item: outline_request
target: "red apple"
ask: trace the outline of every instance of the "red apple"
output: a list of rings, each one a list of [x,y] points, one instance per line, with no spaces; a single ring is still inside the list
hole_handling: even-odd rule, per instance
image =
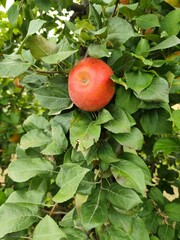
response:
[[[95,58],[89,57],[82,60],[76,65],[71,69],[68,80],[68,90],[70,98],[75,105],[81,109],[87,111],[97,111],[101,109],[107,105],[111,100],[114,94],[115,90],[114,82],[112,81],[110,77],[113,73],[112,69],[104,62],[102,60]]]

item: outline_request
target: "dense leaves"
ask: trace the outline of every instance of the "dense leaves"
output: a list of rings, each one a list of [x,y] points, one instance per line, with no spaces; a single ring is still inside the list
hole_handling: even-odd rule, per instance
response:
[[[111,240],[179,240],[180,234],[179,173],[180,142],[179,138],[180,124],[179,96],[180,90],[179,79],[180,69],[179,65],[180,55],[179,46],[180,14],[179,5],[176,1],[134,0],[124,1],[102,0],[76,1],[69,0],[57,1],[27,0],[29,1],[16,1],[6,10],[0,11],[0,178],[0,239],[30,239],[39,240],[44,239]],[[71,102],[68,92],[68,75],[73,66],[81,59],[88,56],[100,58],[110,66],[114,73],[111,78],[115,85],[115,93],[110,103],[98,112],[86,112],[79,109]],[[8,1],[2,0],[0,6],[5,7]]]

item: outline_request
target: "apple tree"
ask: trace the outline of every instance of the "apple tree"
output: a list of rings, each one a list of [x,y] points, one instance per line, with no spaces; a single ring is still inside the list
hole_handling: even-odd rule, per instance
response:
[[[11,132],[9,128],[13,127],[20,136],[5,158],[0,154],[1,171],[9,171],[0,187],[0,239],[7,240],[11,239],[56,240],[64,239],[91,240],[176,240],[180,239],[180,204],[179,197],[180,181],[179,176],[180,160],[180,115],[179,104],[180,82],[180,40],[179,36],[180,24],[180,3],[174,0],[84,0],[80,1],[66,0],[16,0],[6,12],[0,12],[0,102],[1,109],[0,118],[0,136],[3,136],[7,149],[12,143]],[[111,79],[115,86],[115,92],[110,102],[103,108],[94,112],[81,110],[71,101],[68,91],[68,77],[70,72],[79,61],[88,57],[100,59],[112,69]],[[6,6],[6,0],[1,0],[1,6]],[[97,92],[90,91],[90,99]]]

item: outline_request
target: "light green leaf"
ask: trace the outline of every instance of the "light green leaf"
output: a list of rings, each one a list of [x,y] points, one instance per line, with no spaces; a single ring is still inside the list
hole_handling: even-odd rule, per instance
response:
[[[9,233],[16,232],[26,229],[32,225],[33,223],[37,221],[38,217],[38,207],[33,205],[26,204],[8,203],[4,203],[0,208],[0,220],[1,224],[0,231],[0,238],[4,237],[5,235]]]
[[[109,110],[111,115],[112,115],[114,119],[109,121],[103,125],[109,131],[113,133],[129,133],[131,130],[131,121],[130,123],[129,119],[123,109],[120,108],[114,105],[110,105],[110,106]]]
[[[168,83],[164,78],[158,77],[154,77],[151,84],[139,94],[136,96],[140,99],[149,102],[164,102],[168,103],[169,101],[169,88]],[[158,88],[158,92],[157,90]]]
[[[27,133],[23,135],[20,141],[20,145],[22,149],[26,149],[30,148],[43,146],[49,143],[50,141],[50,137],[45,134],[44,135],[44,131],[39,129],[34,129],[27,132]]]
[[[58,49],[57,45],[55,43],[51,42],[42,36],[40,35],[36,35],[31,37],[29,42],[30,46],[30,49],[31,53],[35,59],[39,59],[46,56],[57,53]]]
[[[180,39],[174,35],[166,39],[160,43],[150,49],[150,51],[154,51],[159,50],[170,48],[179,44],[180,44]]]
[[[140,203],[142,203],[141,199],[140,198],[136,192],[131,189],[129,189],[122,187],[118,184],[116,183],[112,183],[110,189],[106,189],[107,193],[107,198],[110,203],[115,207],[119,208],[120,209],[129,210],[136,206]]]
[[[119,17],[113,17],[108,20],[107,29],[107,40],[112,42],[114,44],[118,46],[124,43],[132,37],[134,36],[134,32],[132,26],[125,20]]]
[[[28,31],[26,36],[29,36],[37,32],[43,25],[46,21],[41,19],[37,19],[35,20],[31,20],[29,26]]]
[[[158,18],[155,14],[144,14],[146,15],[142,15],[136,18],[136,23],[138,26],[139,27],[143,29],[147,29],[152,28],[159,26],[160,26]]]
[[[16,182],[24,182],[37,175],[48,174],[53,171],[53,166],[50,161],[38,158],[21,158],[23,159],[18,159],[14,161],[9,165],[8,170],[8,174],[11,179]]]
[[[137,165],[139,167],[140,167],[144,174],[146,182],[146,184],[150,184],[151,186],[151,173],[149,169],[144,160],[137,155],[129,152],[124,152],[121,156],[122,159],[128,160],[133,163]]]
[[[145,225],[144,220],[139,217],[137,217],[133,219],[133,230],[131,234],[129,239],[132,240],[142,239],[145,240],[149,240],[149,234],[148,230]]]
[[[99,125],[104,124],[110,121],[111,120],[113,120],[113,118],[109,111],[104,108],[99,112],[98,117],[95,122],[97,124],[101,124]]]
[[[76,148],[76,146],[78,151],[82,151],[87,149],[91,147],[95,142],[97,142],[100,136],[101,129],[100,125],[94,124],[96,123],[92,121],[88,114],[84,113],[77,113],[75,112],[70,129],[70,140],[73,147]]]
[[[52,111],[52,115],[53,114],[56,114],[61,112],[62,110],[67,109],[71,107],[71,101],[68,94],[67,87],[67,83],[59,83],[59,86],[51,86],[38,88],[34,93],[36,98],[40,103],[42,106]],[[50,115],[51,113],[51,112],[49,113]]]
[[[9,22],[13,25],[14,25],[18,18],[19,14],[19,8],[20,10],[18,3],[16,2],[14,2],[8,10],[8,12],[7,10]]]
[[[12,54],[14,55],[9,56],[6,58],[1,62],[0,63],[0,77],[5,78],[14,78],[24,73],[31,65],[31,63],[25,62],[22,59],[20,55]]]
[[[153,147],[153,152],[155,156],[159,153],[169,154],[175,152],[177,153],[180,152],[180,140],[177,138],[160,138],[162,139],[158,139],[155,143]]]
[[[106,47],[106,44],[100,44],[102,45],[95,44],[91,44],[90,46],[89,44],[88,51],[89,56],[97,58],[108,57],[110,57],[110,53]]]
[[[75,207],[73,208],[67,213],[65,214],[67,215],[64,215],[59,223],[60,225],[61,226],[65,228],[72,227],[74,226],[74,222],[73,222],[75,210],[76,210]],[[65,229],[64,230],[66,233]]]
[[[120,134],[113,134],[113,136],[118,143],[122,144],[122,145],[132,149],[141,150],[142,146],[144,142],[144,140],[142,132],[137,128],[133,127],[130,133]]]
[[[23,126],[26,130],[27,131],[31,130],[32,129],[44,129],[48,128],[49,124],[47,120],[48,119],[46,119],[42,116],[34,114],[31,115],[24,121]]]
[[[170,35],[168,36],[177,35],[180,31],[180,8],[179,10],[178,8],[174,10],[169,12],[163,19],[161,22],[161,30],[165,31]],[[171,22],[173,23],[173,28],[171,24],[168,23],[172,23]]]
[[[153,75],[149,73],[143,72],[139,70],[138,72],[127,72],[126,71],[125,76],[128,86],[138,94],[140,94],[141,91],[148,87],[151,83],[153,79]]]
[[[47,215],[38,223],[39,224],[35,227],[33,235],[33,240],[47,240],[51,239],[56,240],[63,240],[67,239],[66,235],[60,228],[54,220],[48,215]]]
[[[113,163],[111,167],[111,169],[112,173],[116,180],[120,185],[126,188],[131,188],[142,194],[144,197],[145,193],[145,190],[146,188],[144,175],[142,170],[137,165],[126,160],[120,159],[121,160],[117,163]]]
[[[172,118],[173,124],[176,126],[174,127],[178,127],[176,128],[180,130],[180,120],[179,122],[180,116],[180,110],[174,110],[172,113],[171,120]]]
[[[53,197],[53,200],[56,202],[60,202],[58,203],[64,202],[72,198],[74,194],[75,194],[80,183],[85,175],[89,170],[90,169],[84,168],[82,167],[77,164],[71,163],[67,163],[62,165],[59,173],[56,180],[57,184],[57,185],[61,187],[57,194]]]

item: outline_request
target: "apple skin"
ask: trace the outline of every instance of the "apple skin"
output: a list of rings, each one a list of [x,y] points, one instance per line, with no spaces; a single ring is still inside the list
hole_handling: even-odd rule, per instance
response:
[[[115,86],[114,82],[109,78],[113,73],[112,69],[104,62],[98,58],[87,57],[79,62],[78,64],[74,66],[70,72],[68,79],[68,90],[70,98],[75,105],[82,110],[87,111],[97,111],[101,109],[107,105],[111,100],[114,94],[115,90]]]

